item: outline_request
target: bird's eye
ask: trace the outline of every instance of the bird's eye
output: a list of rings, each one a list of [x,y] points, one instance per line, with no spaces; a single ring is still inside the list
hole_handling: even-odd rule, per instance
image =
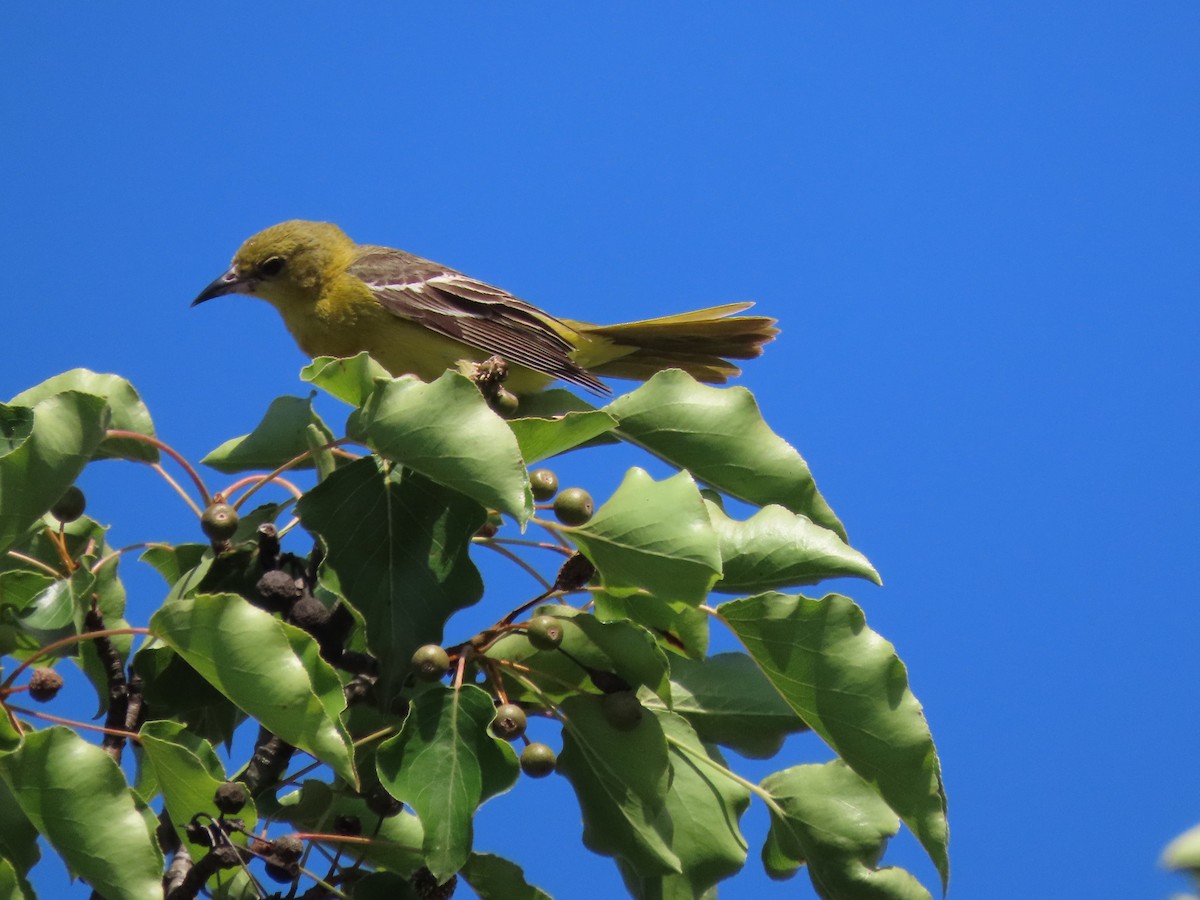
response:
[[[270,278],[278,275],[283,270],[285,263],[284,258],[277,256],[273,256],[262,262],[259,267],[259,271],[262,276]]]

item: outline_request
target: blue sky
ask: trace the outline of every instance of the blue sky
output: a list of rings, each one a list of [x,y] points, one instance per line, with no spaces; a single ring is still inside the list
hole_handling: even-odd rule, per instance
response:
[[[1162,845],[1200,817],[1196,683],[1197,415],[1200,243],[1200,8],[1194,4],[691,4],[512,5],[418,4],[13,7],[0,38],[0,95],[5,345],[2,398],[76,365],[125,375],[143,392],[162,437],[193,458],[252,426],[275,395],[306,393],[295,376],[304,361],[267,305],[238,298],[187,308],[249,233],[289,217],[335,220],[360,241],[400,246],[459,268],[565,316],[610,322],[747,298],[780,319],[783,334],[744,375],[772,426],[805,454],[823,491],[886,583],[845,585],[905,661],[941,752],[950,803],[955,898],[1164,896],[1183,883],[1156,868]],[[619,893],[614,868],[583,850],[570,789],[550,778],[485,806],[477,844],[517,858],[533,882],[565,898]],[[113,525],[113,542],[195,538],[187,512],[146,470],[107,462],[85,474],[90,513]],[[753,850],[746,869],[721,896],[810,896],[807,883],[767,884]],[[145,617],[162,600],[155,579],[131,573],[130,618]],[[629,459],[574,473],[598,498],[608,495]],[[913,840],[901,836],[887,858],[934,882]],[[812,739],[789,742],[782,766],[825,757]],[[65,891],[60,873],[45,869],[42,884]],[[762,837],[761,807],[746,828]]]

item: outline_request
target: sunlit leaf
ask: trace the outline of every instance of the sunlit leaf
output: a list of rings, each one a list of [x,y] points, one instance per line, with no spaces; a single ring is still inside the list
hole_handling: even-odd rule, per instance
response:
[[[339,399],[353,406],[361,406],[374,389],[377,382],[391,380],[390,374],[366,353],[362,352],[350,358],[318,357],[301,371],[300,377]]]
[[[596,567],[608,591],[619,594],[643,589],[665,600],[675,600],[695,605],[702,602],[721,573],[720,551],[701,497],[689,474],[683,472],[657,483],[643,469],[631,468],[613,496],[599,508],[589,521],[578,527],[564,529],[565,536],[580,549]]]
[[[155,437],[155,429],[148,409],[137,392],[128,381],[114,374],[97,373],[80,368],[59,374],[19,394],[9,402],[15,406],[32,406],[49,397],[71,391],[102,398],[109,411],[111,429],[134,432],[151,437]],[[159,458],[158,448],[147,442],[123,438],[106,438],[93,454],[93,459],[120,458],[148,462],[157,462]]]
[[[598,410],[571,412],[552,418],[525,417],[507,420],[516,437],[526,465],[531,465],[581,445],[612,430],[616,425],[616,420],[608,413]]]
[[[948,878],[946,800],[938,757],[921,706],[908,687],[907,672],[891,644],[866,626],[862,610],[846,597],[832,593],[819,600],[796,595],[769,593],[724,603],[717,609],[789,705],[817,732],[860,777],[873,787],[914,832],[930,856],[945,882]]]
[[[339,721],[346,704],[338,674],[320,657],[316,641],[305,632],[284,623],[236,595],[200,595],[192,600],[178,600],[163,606],[151,619],[150,628],[210,683],[275,734],[326,763],[350,783],[356,783],[349,737]]]
[[[865,556],[845,543],[835,532],[814,523],[804,515],[796,514],[774,504],[764,507],[744,522],[732,519],[716,504],[706,501],[711,523],[719,539],[723,575],[712,590],[723,593],[745,593],[785,587],[814,584],[827,579],[841,577],[860,577],[880,585],[879,576]]]
[[[659,372],[637,389],[614,400],[605,410],[615,416],[619,423],[617,435],[690,472],[698,479],[732,496],[759,505],[777,503],[847,538],[843,527],[817,489],[806,462],[795,449],[766,426],[753,395],[743,387],[719,388],[701,384],[679,369]]]
[[[761,783],[784,813],[783,819],[772,811],[771,830],[763,852],[764,864],[772,877],[787,878],[805,863],[817,893],[828,900],[929,900],[930,894],[908,871],[893,867],[876,868],[888,840],[897,833],[900,821],[878,794],[842,762],[835,761],[821,765],[801,765],[769,776]]]
[[[22,749],[0,757],[0,773],[23,812],[66,863],[77,874],[108,900],[161,900],[162,857],[154,833],[140,811],[119,767],[108,754],[64,727],[56,726],[26,735]]]

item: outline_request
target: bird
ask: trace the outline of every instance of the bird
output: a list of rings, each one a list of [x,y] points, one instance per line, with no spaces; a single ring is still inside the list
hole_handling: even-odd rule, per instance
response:
[[[603,395],[612,392],[600,377],[645,381],[664,368],[680,368],[702,382],[721,384],[741,371],[731,360],[752,359],[777,335],[776,320],[760,315],[740,316],[753,303],[739,302],[658,318],[613,325],[598,325],[554,316],[504,290],[427,259],[390,247],[356,244],[337,224],[291,219],[250,236],[237,251],[228,270],[207,286],[192,302],[193,307],[222,295],[241,294],[265,300],[277,309],[301,350],[309,356],[352,357],[365,350],[393,376],[411,374],[430,382],[449,368],[469,373],[472,365],[498,355],[509,368],[504,388],[517,396],[538,392],[557,380]]]

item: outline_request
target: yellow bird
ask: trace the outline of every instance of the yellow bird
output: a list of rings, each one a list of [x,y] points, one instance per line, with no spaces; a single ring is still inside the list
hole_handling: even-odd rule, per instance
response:
[[[771,317],[735,315],[753,304],[735,303],[656,319],[606,326],[556,318],[507,292],[439,264],[396,249],[356,244],[337,225],[297,220],[277,224],[249,238],[237,252],[229,269],[201,292],[192,305],[232,292],[258,297],[274,305],[302,350],[310,356],[350,357],[365,350],[394,375],[413,374],[428,382],[449,368],[461,368],[498,354],[510,367],[505,387],[516,394],[534,393],[557,378],[602,394],[609,390],[597,376],[645,380],[661,369],[677,367],[706,382],[722,383],[741,370],[728,360],[755,358],[777,332]]]

